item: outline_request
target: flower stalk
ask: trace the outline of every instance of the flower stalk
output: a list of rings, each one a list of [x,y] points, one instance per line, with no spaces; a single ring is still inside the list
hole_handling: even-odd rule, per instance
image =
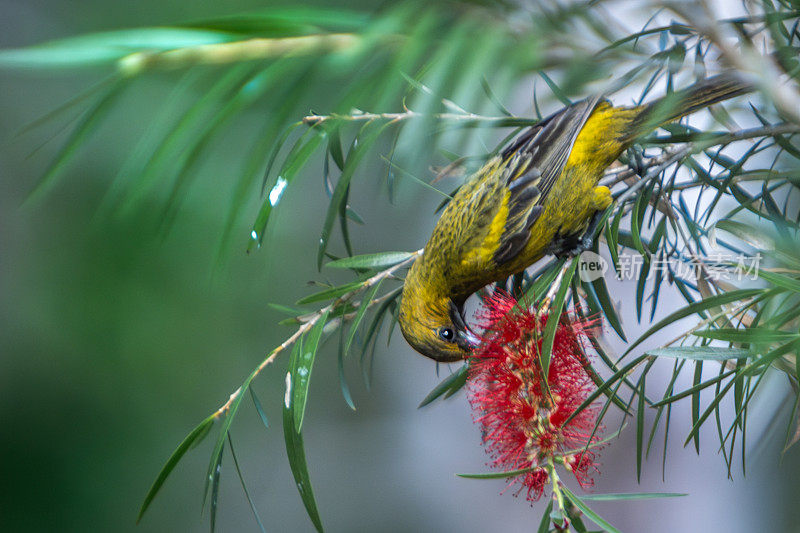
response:
[[[556,519],[551,516],[551,519],[554,527],[560,531],[571,532],[569,525],[569,521],[567,517],[567,512],[566,501],[560,487],[561,482],[556,469],[553,458],[549,458],[546,465],[547,472],[550,477],[552,488],[552,499],[557,506],[561,516],[561,524],[556,523]]]

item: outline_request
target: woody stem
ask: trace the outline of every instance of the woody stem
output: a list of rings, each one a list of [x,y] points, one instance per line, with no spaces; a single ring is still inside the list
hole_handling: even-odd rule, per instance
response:
[[[560,487],[560,481],[552,457],[548,459],[546,467],[551,481],[553,493],[553,498],[557,504],[562,517],[561,524],[556,524],[554,519],[553,522],[554,526],[561,531],[571,532],[571,531],[567,517],[565,499]]]

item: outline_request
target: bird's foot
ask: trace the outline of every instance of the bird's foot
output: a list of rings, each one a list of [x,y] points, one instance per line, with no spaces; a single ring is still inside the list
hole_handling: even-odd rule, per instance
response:
[[[553,245],[551,253],[558,257],[574,257],[579,255],[585,251],[592,249],[594,242],[594,237],[602,217],[602,212],[596,211],[591,217],[586,229],[581,236],[575,235],[563,237]]]
[[[585,234],[577,241],[574,247],[573,247],[565,253],[569,257],[575,257],[592,248],[594,243],[593,235]]]

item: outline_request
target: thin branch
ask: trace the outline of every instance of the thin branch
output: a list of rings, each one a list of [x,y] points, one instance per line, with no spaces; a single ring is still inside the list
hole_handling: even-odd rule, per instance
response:
[[[379,120],[384,120],[390,122],[398,122],[416,118],[427,117],[444,121],[458,121],[470,123],[484,123],[490,125],[508,127],[533,125],[540,121],[535,118],[496,116],[487,116],[471,113],[443,113],[435,114],[421,113],[410,110],[394,113],[373,113],[356,110],[350,114],[310,115],[303,117],[302,122],[307,125],[311,126],[331,121],[355,122]]]
[[[737,39],[738,47],[734,46],[729,38],[722,31],[722,26],[715,18],[712,10],[705,0],[698,0],[694,2],[669,3],[668,8],[692,23],[696,30],[714,44],[720,52],[722,58],[731,66],[737,69],[738,73],[754,80],[762,92],[766,94],[780,111],[793,122],[800,125],[800,93],[796,86],[778,83],[783,75],[771,56],[760,53],[743,39]]]
[[[117,64],[121,73],[126,76],[134,76],[151,69],[176,69],[197,65],[222,64],[273,58],[288,55],[304,55],[333,52],[350,49],[362,42],[359,36],[348,33],[336,33],[283,38],[256,38],[240,41],[210,44],[180,48],[159,52],[137,52],[121,58]]]
[[[701,152],[713,146],[728,144],[732,142],[753,138],[794,133],[800,133],[800,124],[792,124],[785,123],[781,124],[743,130],[714,136],[709,139],[687,143],[681,148],[673,152],[661,163],[651,170],[638,182],[619,195],[617,200],[620,204],[630,198],[650,181],[671,165],[690,155]]]

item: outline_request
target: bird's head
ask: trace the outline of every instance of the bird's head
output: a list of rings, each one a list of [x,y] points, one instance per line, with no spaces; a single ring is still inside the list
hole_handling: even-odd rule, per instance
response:
[[[419,353],[440,362],[453,362],[467,358],[478,342],[478,338],[468,327],[463,317],[463,308],[446,295],[438,295],[430,288],[407,282],[403,292],[399,316],[400,328],[407,342]]]

